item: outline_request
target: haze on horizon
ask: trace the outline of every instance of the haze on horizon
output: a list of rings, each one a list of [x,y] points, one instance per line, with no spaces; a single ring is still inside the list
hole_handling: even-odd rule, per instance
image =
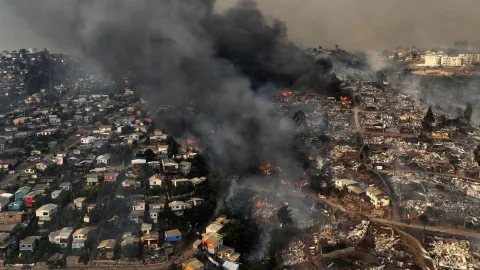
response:
[[[300,2],[296,0],[256,0],[260,9],[267,15],[285,22],[287,26],[290,39],[305,47],[314,47],[318,46],[331,47],[337,44],[348,50],[371,50],[392,49],[398,46],[437,47],[445,47],[452,46],[455,40],[468,40],[470,48],[475,51],[480,49],[480,36],[474,35],[476,26],[480,24],[480,17],[476,14],[480,7],[480,2],[476,0],[451,1],[447,0],[361,0],[340,0],[336,1],[326,0],[304,0]],[[18,18],[8,4],[8,0],[0,0],[0,48],[10,49],[28,47],[56,49],[53,45],[30,30],[27,25]],[[239,0],[217,0],[216,6],[219,11],[223,10],[235,4]]]

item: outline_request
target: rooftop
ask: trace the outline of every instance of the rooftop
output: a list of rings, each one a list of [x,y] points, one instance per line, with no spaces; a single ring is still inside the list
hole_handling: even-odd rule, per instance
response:
[[[180,236],[182,235],[180,231],[178,229],[174,229],[174,230],[165,231],[166,238],[167,237],[173,237]]]
[[[98,246],[97,249],[107,248],[108,249],[114,249],[116,245],[116,240],[112,239],[106,239],[102,241],[101,242]]]

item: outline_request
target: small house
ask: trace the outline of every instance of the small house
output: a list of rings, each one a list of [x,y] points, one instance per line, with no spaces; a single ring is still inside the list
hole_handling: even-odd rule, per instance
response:
[[[7,212],[0,212],[0,224],[17,224],[22,222],[25,217],[25,213],[23,212],[17,211],[19,212],[13,211],[9,211]]]
[[[115,182],[119,174],[120,173],[114,172],[106,172],[103,174],[103,178],[105,182]]]
[[[99,181],[99,178],[97,174],[90,174],[86,176],[86,182],[89,187],[98,185]]]
[[[51,193],[51,198],[54,200],[58,198],[63,190],[59,189],[60,190],[56,190]]]
[[[192,259],[187,260],[182,263],[182,270],[204,270],[205,268],[203,263],[196,258],[192,258]]]
[[[82,210],[85,206],[85,202],[86,198],[84,197],[78,197],[74,199],[74,203],[76,207],[78,210]]]
[[[179,168],[180,174],[181,172],[184,176],[190,173],[191,167],[191,162],[183,161],[179,163]]]
[[[223,235],[216,233],[206,233],[202,235],[202,244],[207,246],[207,249],[208,253],[213,254],[217,253],[222,246],[223,248]]]
[[[15,201],[24,201],[25,196],[29,193],[30,193],[32,189],[29,187],[25,186],[20,188],[14,193],[15,199]]]
[[[42,195],[43,193],[43,191],[39,190],[34,190],[36,191],[32,191],[25,196],[24,199],[24,203],[25,207],[32,207],[34,202],[37,197]]]
[[[150,233],[146,234],[142,237],[144,249],[148,250],[155,249],[159,247],[159,239],[160,241],[159,233],[156,231],[151,231]]]
[[[101,241],[99,245],[97,247],[98,257],[100,258],[109,259],[113,259],[115,254],[116,244],[116,240],[114,239],[108,239]]]
[[[164,180],[164,176],[163,175],[155,174],[156,175],[152,175],[149,179],[149,183],[151,188],[156,187],[161,187]]]
[[[71,227],[64,227],[63,229],[51,232],[49,235],[49,242],[57,245],[63,248],[65,248],[70,244],[71,238],[73,232],[73,228]]]
[[[180,241],[182,240],[182,236],[181,232],[177,229],[175,229],[173,230],[165,231],[164,233],[164,237],[166,242],[175,242]]]
[[[185,211],[186,206],[185,202],[179,201],[173,201],[168,204],[168,205],[171,210],[172,211],[174,215],[178,216],[182,216],[184,213],[184,209]]]
[[[105,154],[103,155],[99,155],[97,158],[97,163],[108,165],[111,158],[111,155],[109,154]]]
[[[19,247],[20,251],[33,251],[37,248],[41,237],[39,236],[28,236],[21,240],[20,241]]]
[[[24,207],[24,202],[22,201],[15,201],[13,202],[8,204],[7,206],[7,210],[10,211],[19,211],[23,209]]]
[[[67,191],[72,191],[72,183],[70,182],[62,182],[59,186],[60,189]]]
[[[189,208],[195,207],[199,205],[204,202],[204,199],[200,198],[192,198],[188,200],[184,203],[186,203],[186,207]]]
[[[88,234],[92,229],[92,227],[85,227],[83,228],[77,229],[72,235],[73,240],[72,241],[72,249],[81,249],[85,247],[85,243],[88,238]]]
[[[42,206],[35,211],[36,212],[36,216],[38,217],[40,221],[50,221],[54,216],[57,213],[58,205],[54,204],[47,204]]]

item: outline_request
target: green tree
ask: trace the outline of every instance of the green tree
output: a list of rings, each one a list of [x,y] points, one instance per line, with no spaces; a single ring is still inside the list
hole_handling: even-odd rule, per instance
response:
[[[56,199],[56,203],[57,201],[60,207],[64,207],[69,203],[70,203],[72,199],[70,191],[62,190],[58,197]]]
[[[131,243],[133,244],[128,244],[124,246],[122,246],[121,251],[122,251],[122,255],[126,257],[127,258],[136,258],[140,257],[141,253],[140,251],[141,251],[140,247],[138,243]]]
[[[237,219],[231,219],[228,224],[226,224],[222,229],[223,234],[224,232],[225,238],[225,244],[234,248],[240,252],[247,252],[254,243],[255,239],[255,232],[251,228],[244,225],[241,220]]]
[[[293,222],[292,216],[291,214],[291,210],[287,205],[283,205],[277,212],[277,218],[281,225],[285,225],[292,224]]]

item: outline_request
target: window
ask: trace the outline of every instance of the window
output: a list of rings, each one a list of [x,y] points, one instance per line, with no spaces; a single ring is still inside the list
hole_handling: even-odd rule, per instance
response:
[[[31,245],[27,245],[28,248],[31,248]]]
[[[48,216],[50,214],[47,212],[43,212],[42,216],[43,215],[44,216]]]

